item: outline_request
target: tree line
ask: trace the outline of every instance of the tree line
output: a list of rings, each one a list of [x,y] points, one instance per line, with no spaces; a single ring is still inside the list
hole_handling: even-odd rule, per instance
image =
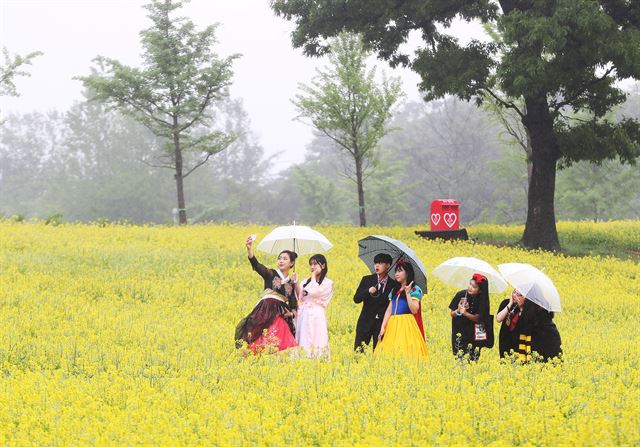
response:
[[[62,214],[65,221],[128,221],[134,223],[173,224],[175,182],[169,170],[145,164],[144,159],[163,153],[163,142],[136,121],[87,98],[64,112],[35,112],[5,116],[0,137],[0,214],[6,217],[29,218]],[[483,108],[452,98],[429,103],[408,102],[401,106],[391,121],[392,132],[380,140],[380,160],[365,184],[368,225],[412,225],[425,229],[430,201],[439,198],[460,199],[462,224],[481,223],[521,224],[526,217],[527,177],[526,153],[511,143],[495,116]],[[229,99],[218,113],[224,117],[224,130],[239,136],[232,144],[191,175],[185,185],[190,222],[228,222],[282,224],[293,222],[359,224],[357,187],[345,172],[346,154],[334,142],[319,132],[306,149],[304,161],[279,172],[272,169],[279,156],[268,156],[251,131],[249,118],[240,101]],[[613,160],[598,164],[579,162],[558,171],[556,198],[559,219],[602,221],[640,216],[640,169]],[[634,92],[620,110],[619,115],[640,117],[640,94]]]
[[[0,209],[3,213],[44,214],[58,211],[70,219],[120,219],[167,222],[171,180],[174,184],[174,208],[178,222],[216,220],[267,222],[307,221],[370,224],[423,224],[432,198],[456,198],[462,202],[462,219],[467,222],[526,222],[522,242],[530,248],[558,249],[556,217],[600,220],[638,216],[638,173],[634,165],[640,153],[640,127],[637,92],[623,90],[617,81],[640,78],[640,12],[628,3],[584,0],[573,2],[465,2],[454,7],[442,0],[365,4],[358,0],[343,2],[287,1],[271,0],[273,12],[296,23],[291,41],[309,56],[328,55],[328,65],[293,98],[301,118],[311,123],[317,132],[303,163],[278,173],[271,169],[271,160],[253,137],[242,105],[228,96],[236,54],[222,59],[214,53],[215,26],[198,31],[190,20],[176,15],[184,1],[154,0],[146,6],[152,25],[140,33],[143,51],[141,68],[125,66],[117,60],[97,56],[90,75],[80,76],[87,98],[65,113],[28,114],[6,118],[0,143]],[[404,65],[419,73],[426,102],[401,104],[400,82],[365,67],[370,51],[393,66]],[[491,41],[472,40],[464,45],[446,31],[454,16],[483,22]],[[3,81],[5,94],[16,94],[11,79],[38,54],[12,59],[5,50]],[[413,30],[421,33],[424,45],[414,54],[405,53],[402,45]],[[173,173],[173,180],[162,172],[166,167]]]

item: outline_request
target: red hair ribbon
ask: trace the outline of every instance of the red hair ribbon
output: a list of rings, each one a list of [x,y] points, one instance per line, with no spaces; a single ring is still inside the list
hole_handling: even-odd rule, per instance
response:
[[[474,273],[472,277],[472,281],[473,280],[478,284],[482,283],[483,282],[487,282],[488,280],[485,276],[479,273]]]

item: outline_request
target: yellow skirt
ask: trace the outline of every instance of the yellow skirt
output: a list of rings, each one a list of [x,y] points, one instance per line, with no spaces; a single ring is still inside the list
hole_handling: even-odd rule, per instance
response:
[[[411,314],[403,314],[401,315],[392,315],[388,321],[383,338],[377,345],[375,351],[375,355],[404,356],[414,358],[427,358],[427,346],[418,327],[415,317]]]

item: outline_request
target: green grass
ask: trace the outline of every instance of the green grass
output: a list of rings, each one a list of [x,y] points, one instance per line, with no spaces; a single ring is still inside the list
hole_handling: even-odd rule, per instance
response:
[[[558,222],[557,226],[561,247],[560,252],[568,256],[610,256],[622,259],[631,259],[635,261],[640,261],[640,220],[628,220],[624,221],[602,222],[598,223],[588,222]],[[480,224],[468,227],[469,238],[481,243],[502,246],[520,246],[520,240],[525,226],[508,226]]]

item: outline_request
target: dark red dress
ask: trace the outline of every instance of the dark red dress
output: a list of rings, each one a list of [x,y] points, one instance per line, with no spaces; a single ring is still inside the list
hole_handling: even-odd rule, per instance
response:
[[[247,343],[248,348],[255,353],[279,351],[296,346],[295,335],[295,330],[292,318],[285,318],[284,314],[297,308],[297,302],[294,284],[287,278],[282,278],[280,274],[273,269],[269,269],[260,263],[254,258],[248,258],[253,268],[264,280],[265,289],[261,299],[248,316],[240,321],[236,329],[235,338],[237,347],[241,347],[243,341]]]

